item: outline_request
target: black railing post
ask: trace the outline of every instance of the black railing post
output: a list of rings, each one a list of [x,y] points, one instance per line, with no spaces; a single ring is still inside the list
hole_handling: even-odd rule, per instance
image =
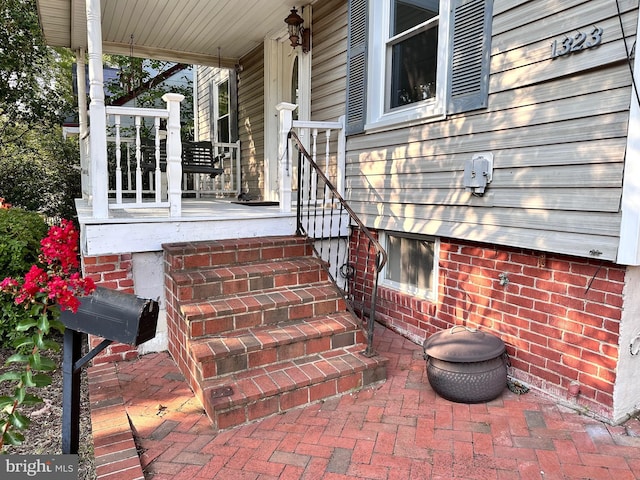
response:
[[[298,149],[297,166],[297,203],[296,207],[297,217],[297,221],[296,234],[299,236],[303,234],[302,221],[301,217],[302,213],[302,177],[304,173],[302,170],[302,154]],[[288,136],[288,141],[290,145],[291,142],[291,131]]]
[[[82,334],[67,327],[65,330],[63,344],[63,401],[62,424],[62,454],[78,454],[79,444],[80,391],[81,381],[80,370],[75,369],[76,362],[81,358],[82,340]]]
[[[373,344],[375,321],[375,317],[377,301],[378,279],[379,275],[375,272],[373,272],[373,284],[371,298],[371,305],[367,325],[368,329],[367,342],[367,347],[363,355],[370,357],[375,355]],[[380,251],[376,255],[376,269],[380,268],[381,256]]]

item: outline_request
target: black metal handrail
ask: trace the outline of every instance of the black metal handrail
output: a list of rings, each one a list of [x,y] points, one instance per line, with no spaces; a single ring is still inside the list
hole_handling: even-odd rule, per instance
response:
[[[373,340],[379,275],[387,260],[387,253],[374,236],[351,208],[326,175],[311,157],[295,132],[289,131],[288,138],[294,142],[298,152],[297,189],[297,233],[311,239],[315,255],[322,259],[329,275],[342,292],[349,308],[363,325],[367,316],[367,346],[364,355],[373,357]],[[346,247],[340,248],[346,243]]]

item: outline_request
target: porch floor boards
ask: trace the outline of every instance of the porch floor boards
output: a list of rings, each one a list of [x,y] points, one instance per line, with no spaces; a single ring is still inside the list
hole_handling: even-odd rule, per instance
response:
[[[295,208],[292,208],[294,214],[282,214],[278,205],[253,205],[249,203],[238,203],[233,199],[211,198],[183,198],[181,219],[237,219],[263,217],[290,216],[295,214]],[[115,221],[130,220],[170,220],[168,208],[109,208],[109,220]],[[88,222],[92,221],[91,209],[85,200],[75,200],[80,219]]]

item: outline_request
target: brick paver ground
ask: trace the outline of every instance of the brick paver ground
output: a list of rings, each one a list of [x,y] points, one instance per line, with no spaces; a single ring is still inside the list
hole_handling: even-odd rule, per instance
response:
[[[421,347],[380,326],[376,333],[376,350],[389,358],[388,381],[377,387],[272,417],[216,434],[168,354],[150,354],[131,362],[93,367],[90,371],[93,429],[99,479],[127,480],[144,477],[156,480],[253,479],[467,479],[471,480],[554,479],[624,480],[640,478],[640,424],[635,419],[622,426],[609,426],[562,406],[541,395],[531,392],[519,396],[507,390],[497,399],[488,403],[469,405],[449,402],[437,396],[428,383]],[[136,448],[129,433],[129,420],[140,452],[140,465],[135,462]]]

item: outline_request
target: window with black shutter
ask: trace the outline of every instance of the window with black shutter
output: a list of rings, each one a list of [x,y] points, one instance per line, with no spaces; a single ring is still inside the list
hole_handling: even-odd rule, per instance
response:
[[[487,107],[492,15],[492,0],[349,0],[348,64],[347,71],[347,134],[355,134],[370,128],[382,128],[410,121],[442,118],[446,115]]]

